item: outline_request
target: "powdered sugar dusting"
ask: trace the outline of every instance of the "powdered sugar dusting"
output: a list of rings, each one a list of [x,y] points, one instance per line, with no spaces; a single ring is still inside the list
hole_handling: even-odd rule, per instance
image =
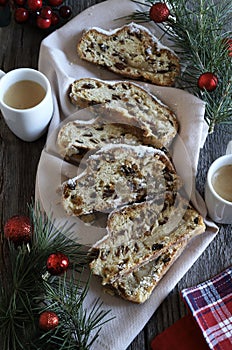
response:
[[[106,153],[112,151],[117,151],[117,149],[120,153],[121,154],[123,150],[135,153],[137,154],[137,156],[141,158],[148,154],[162,153],[163,152],[158,149],[154,149],[153,147],[145,146],[142,145],[134,146],[123,144],[108,144],[104,146],[93,155],[92,155],[88,158],[94,159],[98,158],[102,153]]]
[[[153,35],[151,31],[147,28],[139,24],[132,22],[128,24],[123,26],[120,28],[113,29],[109,29],[107,30],[99,27],[93,26],[95,27],[90,28],[90,30],[96,30],[96,31],[105,35],[110,36],[115,34],[120,30],[128,26],[132,34],[133,33],[138,33],[138,34],[142,31],[144,31],[148,33],[151,37],[153,41],[156,45],[157,46],[157,50],[164,49],[171,51],[173,54],[174,52],[170,48],[162,44],[161,43],[155,35]],[[150,54],[152,53],[151,48],[147,48],[150,49]]]

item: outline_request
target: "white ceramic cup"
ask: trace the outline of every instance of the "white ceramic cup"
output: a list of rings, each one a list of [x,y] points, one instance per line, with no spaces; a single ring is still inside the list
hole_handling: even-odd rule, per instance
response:
[[[19,68],[6,73],[0,71],[0,108],[5,121],[12,132],[21,139],[29,142],[34,141],[41,137],[45,132],[53,114],[53,98],[50,84],[46,76],[40,72],[36,70],[28,68]],[[45,91],[45,95],[41,102],[31,108],[19,109],[11,107],[4,102],[4,95],[11,86],[16,83],[25,80],[33,81],[41,85]]]
[[[207,207],[209,216],[217,223],[226,224],[232,224],[232,202],[224,199],[216,192],[213,186],[212,181],[213,176],[217,170],[226,165],[232,165],[232,141],[230,141],[227,147],[226,155],[224,155],[216,159],[211,165],[208,171],[205,190],[205,200]],[[232,182],[232,177],[231,180]]]

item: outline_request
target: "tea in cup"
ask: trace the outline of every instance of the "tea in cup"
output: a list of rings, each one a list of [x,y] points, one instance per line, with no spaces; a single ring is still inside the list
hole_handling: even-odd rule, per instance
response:
[[[228,154],[229,153],[228,149],[230,149],[231,141],[227,148],[227,154],[220,157],[213,162],[208,171],[205,192],[205,199],[209,215],[215,222],[219,223],[228,224],[232,224],[232,153]]]

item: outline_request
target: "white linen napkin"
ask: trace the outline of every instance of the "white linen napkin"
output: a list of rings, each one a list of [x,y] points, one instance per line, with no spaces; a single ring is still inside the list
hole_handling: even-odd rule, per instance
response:
[[[70,83],[79,78],[88,77],[110,80],[122,80],[122,78],[79,59],[76,52],[77,43],[83,30],[95,26],[107,29],[117,28],[126,23],[123,17],[131,14],[141,6],[129,0],[109,0],[89,8],[74,18],[64,26],[44,39],[41,45],[39,59],[39,68],[49,79],[53,89],[56,103],[54,115],[50,125],[47,144],[41,156],[38,168],[36,184],[36,195],[41,201],[46,211],[54,211],[63,220],[67,220],[58,205],[59,198],[55,186],[61,182],[61,173],[70,176],[76,171],[60,159],[55,150],[55,139],[59,123],[74,113],[75,109],[68,100],[67,93]],[[99,281],[92,279],[89,292],[86,301],[86,305],[92,306],[96,298],[100,297],[106,310],[111,309],[115,319],[104,325],[94,346],[94,350],[125,350],[145,325],[157,308],[210,243],[216,235],[218,228],[211,222],[206,219],[207,229],[204,234],[194,239],[158,285],[149,300],[142,305],[136,305],[104,293]],[[204,120],[204,102],[186,92],[179,89],[154,86],[150,84],[139,83],[154,94],[176,112],[180,125],[180,131],[174,149],[174,162],[177,170],[191,189],[191,199],[194,205],[205,218],[206,208],[203,200],[195,190],[195,179],[200,149],[204,144],[207,134],[207,126]],[[104,234],[104,230],[100,231],[92,229],[94,231],[80,233],[84,243],[98,240],[100,236]],[[152,24],[145,24],[159,39],[160,31]],[[161,42],[170,47],[171,43],[164,38]],[[184,159],[187,164],[182,164]],[[192,170],[186,172],[186,168]]]

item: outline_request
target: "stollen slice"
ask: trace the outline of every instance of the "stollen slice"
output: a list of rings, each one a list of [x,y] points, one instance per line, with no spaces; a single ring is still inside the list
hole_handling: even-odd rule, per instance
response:
[[[187,245],[188,240],[183,240],[166,249],[157,257],[145,264],[122,276],[117,279],[111,284],[106,285],[105,288],[106,292],[113,295],[117,295],[128,301],[139,304],[143,303],[148,300],[157,285],[183,251]]]
[[[96,117],[101,117],[116,123],[128,124],[131,128],[135,127],[140,128],[143,132],[144,136],[153,136],[162,144],[166,147],[171,144],[177,133],[179,125],[176,115],[172,110],[153,95],[138,85],[128,81],[113,82],[87,78],[74,81],[70,87],[69,96],[71,103],[81,108],[89,108]]]
[[[152,201],[147,201],[138,205],[131,205],[114,211],[109,215],[107,227],[108,232],[107,236],[93,247],[93,253],[97,256],[91,261],[90,266],[93,274],[100,276],[103,285],[112,284],[117,280],[137,269],[150,261],[158,258],[166,252],[169,248],[178,243],[187,242],[191,237],[203,232],[205,229],[203,219],[197,211],[189,205],[188,200],[177,194],[176,196],[172,193],[165,197],[163,201],[157,203],[157,198]]]
[[[77,46],[77,51],[80,58],[87,61],[103,67],[117,74],[134,79],[145,80],[157,85],[168,86],[173,86],[177,77],[180,72],[180,65],[178,56],[174,52],[174,51],[163,45],[160,42],[148,29],[141,25],[135,23],[131,23],[114,30],[108,31],[95,27],[84,32]]]
[[[87,158],[87,165],[85,170],[76,177],[64,182],[62,186],[62,203],[65,210],[68,214],[77,216],[94,213],[95,211],[102,212],[109,212],[116,208],[132,203],[145,201],[170,191],[175,193],[182,185],[182,181],[176,173],[174,166],[167,155],[161,150],[146,146],[133,146],[122,144],[111,144],[101,148]]]
[[[109,144],[144,145],[153,146],[161,149],[167,152],[161,143],[153,136],[145,136],[143,130],[140,128],[126,124],[112,123],[100,118],[99,118],[86,122],[77,120],[68,122],[60,128],[57,138],[57,146],[60,155],[67,161],[78,165],[86,153],[94,152],[99,149]]]

